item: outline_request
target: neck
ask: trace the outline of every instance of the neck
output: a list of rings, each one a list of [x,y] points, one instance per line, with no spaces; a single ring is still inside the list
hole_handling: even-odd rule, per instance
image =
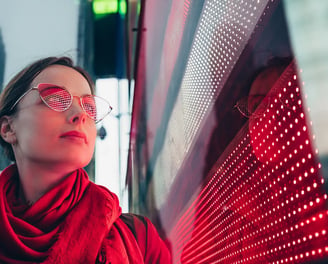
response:
[[[57,185],[71,173],[69,172],[64,172],[61,170],[55,169],[52,167],[47,166],[43,167],[38,164],[34,165],[30,164],[28,166],[21,164],[17,164],[21,186],[21,195],[24,200],[29,204],[33,204],[34,203],[50,190]]]

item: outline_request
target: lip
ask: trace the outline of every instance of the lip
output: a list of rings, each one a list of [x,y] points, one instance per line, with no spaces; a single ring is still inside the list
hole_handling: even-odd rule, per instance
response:
[[[86,134],[85,134],[82,132],[77,131],[73,130],[71,131],[69,131],[64,133],[60,135],[60,138],[66,138],[76,140],[84,140],[85,143],[87,143],[87,139]]]

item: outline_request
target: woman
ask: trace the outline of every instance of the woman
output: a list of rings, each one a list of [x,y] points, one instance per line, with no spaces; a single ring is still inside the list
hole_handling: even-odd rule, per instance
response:
[[[0,174],[0,263],[151,263],[171,263],[169,252],[151,222],[146,218],[129,214],[122,214],[116,195],[108,190],[89,181],[88,176],[82,168],[89,163],[93,154],[96,136],[96,124],[110,112],[110,105],[102,99],[94,96],[94,86],[87,73],[79,67],[73,66],[71,59],[64,57],[58,58],[50,57],[35,62],[21,71],[11,80],[2,93],[0,103],[0,142],[9,158],[14,162]]]

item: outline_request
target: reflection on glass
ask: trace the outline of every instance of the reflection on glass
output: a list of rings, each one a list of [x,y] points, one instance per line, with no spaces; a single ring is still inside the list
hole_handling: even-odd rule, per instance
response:
[[[310,262],[328,255],[327,241],[328,212],[326,207],[327,197],[323,187],[324,181],[311,144],[312,135],[308,126],[302,100],[300,86],[293,62],[283,74],[269,93],[270,104],[264,100],[265,111],[261,111],[262,117],[255,119],[254,123],[249,122],[249,132],[246,126],[229,146],[229,154],[214,167],[209,176],[209,180],[192,204],[180,219],[171,234],[171,240],[176,251],[174,263],[295,263]]]

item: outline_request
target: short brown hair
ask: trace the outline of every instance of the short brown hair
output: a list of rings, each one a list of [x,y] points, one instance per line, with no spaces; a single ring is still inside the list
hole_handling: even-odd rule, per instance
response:
[[[85,70],[78,66],[74,66],[72,59],[68,57],[48,57],[36,61],[31,64],[27,66],[18,73],[11,79],[2,92],[0,96],[0,118],[6,115],[10,116],[14,115],[17,111],[17,106],[11,109],[14,104],[22,94],[26,92],[33,81],[40,73],[42,71],[52,65],[61,65],[69,67],[77,71],[88,81],[92,94],[96,93],[95,92],[94,84],[89,74]],[[10,160],[15,161],[15,157],[12,148],[10,144],[6,142],[0,136],[0,144],[4,149],[5,154]]]

